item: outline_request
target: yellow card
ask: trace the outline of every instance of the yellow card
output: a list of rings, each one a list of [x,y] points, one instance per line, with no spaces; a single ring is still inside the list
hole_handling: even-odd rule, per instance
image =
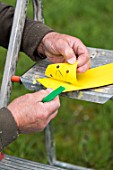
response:
[[[49,64],[47,68],[45,74],[48,78],[38,78],[37,81],[47,88],[57,89],[60,85],[61,86],[65,87],[65,92],[68,91],[72,91],[77,90],[86,89],[103,86],[111,84],[113,84],[113,63],[108,64],[104,65],[94,68],[88,70],[84,73],[81,73],[77,74],[76,71],[77,67],[77,63],[73,64],[63,63],[58,63],[56,64]]]

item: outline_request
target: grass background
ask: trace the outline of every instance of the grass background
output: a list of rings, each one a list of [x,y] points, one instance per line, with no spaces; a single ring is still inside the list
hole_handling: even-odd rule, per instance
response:
[[[61,105],[58,116],[54,120],[54,133],[56,144],[57,160],[63,161],[75,164],[80,166],[89,167],[100,170],[113,170],[113,114],[112,101],[108,101],[107,103],[103,105],[82,101],[78,101],[71,99],[61,97]],[[56,31],[63,33],[69,34],[75,36],[79,38],[84,42],[86,46],[108,49],[112,50],[113,48],[113,1],[109,0],[96,0],[92,1],[88,0],[48,0],[43,0],[45,22]],[[28,159],[40,162],[47,163],[46,153],[44,139],[44,132],[30,135],[20,135],[18,139],[7,147],[4,151],[5,153]],[[21,75],[30,67],[35,63],[24,54],[20,52],[17,68],[16,74]],[[22,95],[28,92],[22,85],[15,84],[13,88],[12,99]],[[0,80],[1,82],[4,66],[5,58],[7,50],[0,47]],[[31,0],[29,4],[28,13],[29,17],[32,17],[32,5]],[[15,0],[10,1],[8,0],[3,0],[1,1],[10,4],[15,5]]]

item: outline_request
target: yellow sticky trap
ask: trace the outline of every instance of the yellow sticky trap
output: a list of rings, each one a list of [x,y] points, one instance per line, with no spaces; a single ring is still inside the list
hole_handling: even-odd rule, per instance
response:
[[[59,64],[52,64],[47,67],[45,74],[46,76],[51,78],[57,80],[73,84],[76,84],[77,83],[76,74],[77,63],[76,63],[72,65],[67,63],[63,64],[65,63],[61,63]]]
[[[66,63],[59,63],[57,64],[52,64],[47,67],[45,74],[45,75],[50,78],[38,78],[37,81],[39,82],[47,88],[57,89],[60,85],[61,86],[65,87],[65,91],[71,91],[83,89],[87,89],[97,87],[113,84],[113,63],[108,64],[94,68],[88,70],[84,73],[82,73],[76,74],[77,64],[78,63],[73,64],[73,65]]]

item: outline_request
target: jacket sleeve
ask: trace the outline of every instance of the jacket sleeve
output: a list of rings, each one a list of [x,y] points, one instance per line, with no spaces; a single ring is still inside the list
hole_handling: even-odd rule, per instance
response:
[[[1,110],[0,108],[0,150],[1,152],[3,148],[15,140],[18,136],[17,126],[15,121],[10,111],[6,108],[2,108]]]
[[[22,37],[21,48],[20,50],[27,54],[29,56],[33,59],[35,60],[35,55],[36,55],[35,51],[40,43],[43,37],[48,33],[52,31],[52,29],[42,23],[38,21],[34,21],[27,18],[26,19],[24,29]],[[13,7],[9,5],[3,4],[5,3],[0,2],[0,46],[2,46],[6,48],[8,48],[9,39],[11,31],[12,24],[13,20],[14,12],[14,7]]]

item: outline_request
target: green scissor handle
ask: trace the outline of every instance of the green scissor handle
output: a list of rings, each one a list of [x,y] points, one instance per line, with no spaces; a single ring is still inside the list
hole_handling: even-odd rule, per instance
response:
[[[65,88],[61,86],[59,87],[53,91],[48,95],[44,98],[43,98],[42,102],[45,103],[43,102],[48,102],[52,100],[63,91],[65,90]]]

